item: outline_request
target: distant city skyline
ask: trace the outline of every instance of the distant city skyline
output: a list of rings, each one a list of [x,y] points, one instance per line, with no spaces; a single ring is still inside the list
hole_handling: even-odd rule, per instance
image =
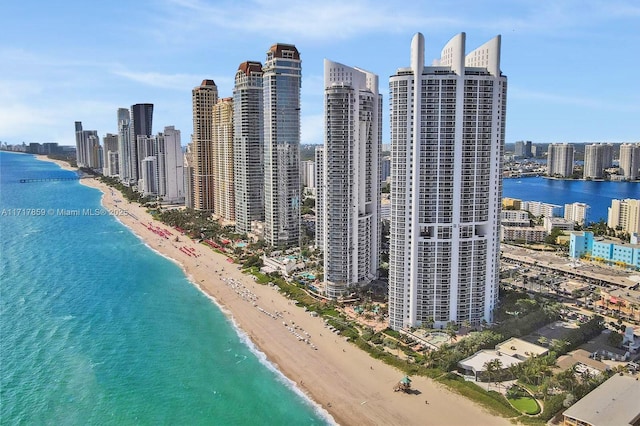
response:
[[[206,78],[215,80],[221,97],[231,97],[238,64],[249,60],[262,61],[269,46],[275,43],[294,43],[301,52],[302,65],[301,112],[301,144],[323,144],[323,59],[329,57],[342,63],[354,63],[380,76],[384,107],[382,143],[389,143],[388,92],[385,81],[405,59],[405,47],[415,32],[423,32],[427,40],[426,64],[440,55],[432,46],[442,46],[454,35],[465,30],[470,48],[502,33],[503,68],[509,71],[509,96],[507,100],[506,143],[529,139],[534,143],[635,142],[640,137],[637,122],[640,92],[633,83],[640,59],[626,48],[640,43],[640,33],[636,28],[640,12],[640,4],[634,1],[565,1],[551,5],[532,0],[487,3],[466,1],[438,2],[404,8],[380,1],[306,3],[283,1],[235,2],[195,0],[161,0],[150,4],[130,3],[125,14],[118,3],[94,4],[89,8],[75,0],[60,4],[50,3],[10,2],[2,7],[7,17],[0,46],[4,64],[0,74],[0,140],[9,144],[54,142],[74,146],[75,134],[69,123],[80,121],[88,128],[97,130],[99,137],[118,131],[112,112],[139,103],[154,103],[154,134],[170,124],[183,131],[182,144],[187,145],[192,129],[190,90]],[[91,37],[68,23],[82,21],[92,16]]]

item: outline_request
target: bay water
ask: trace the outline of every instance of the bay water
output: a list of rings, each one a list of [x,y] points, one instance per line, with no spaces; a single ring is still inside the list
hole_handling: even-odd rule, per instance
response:
[[[581,202],[590,206],[587,212],[587,222],[598,222],[602,219],[607,222],[608,207],[610,207],[612,199],[640,199],[640,182],[595,181],[550,179],[542,177],[529,177],[525,178],[503,179],[503,196],[528,201],[537,201],[563,206],[570,203]]]

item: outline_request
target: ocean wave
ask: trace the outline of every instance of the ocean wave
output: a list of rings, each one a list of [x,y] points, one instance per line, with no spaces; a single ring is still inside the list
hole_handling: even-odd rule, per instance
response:
[[[277,366],[268,359],[267,355],[258,348],[248,335],[236,322],[232,312],[219,303],[215,298],[206,292],[195,282],[191,276],[188,276],[189,282],[193,285],[219,309],[226,317],[239,339],[241,343],[245,345],[261,364],[274,373],[278,381],[282,383],[299,397],[321,418],[331,425],[337,425],[335,419],[322,406],[312,399],[298,387],[296,383],[290,379],[279,370]]]
[[[272,363],[268,358],[266,354],[260,350],[250,338],[245,331],[241,329],[232,316],[228,316],[229,320],[233,326],[234,330],[242,343],[246,345],[249,349],[256,357],[260,363],[275,374],[278,380],[291,390],[309,405],[317,415],[327,421],[328,424],[333,425],[338,425],[334,418],[322,406],[312,399],[298,387],[296,383],[290,379],[279,370],[276,364]]]

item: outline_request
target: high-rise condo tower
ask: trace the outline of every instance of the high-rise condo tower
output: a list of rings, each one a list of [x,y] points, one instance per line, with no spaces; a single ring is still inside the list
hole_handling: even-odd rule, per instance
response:
[[[213,108],[212,135],[213,146],[214,198],[214,216],[224,221],[235,221],[235,211],[233,139],[233,129],[234,123],[233,110],[233,98],[220,98]]]
[[[264,130],[263,121],[263,74],[261,62],[248,61],[240,64],[235,76],[235,84],[233,93],[234,117],[234,144],[233,148],[234,164],[236,233],[250,233],[252,221],[264,221],[264,200],[263,193],[264,187],[263,134]]]
[[[300,109],[301,63],[299,52],[293,44],[274,44],[268,51],[263,70],[264,134],[264,180],[265,217],[264,236],[266,241],[270,246],[294,247],[300,244],[300,200],[301,195],[300,174]]]
[[[547,175],[553,177],[571,177],[573,173],[574,160],[575,152],[573,144],[563,144],[557,143],[555,144],[549,144],[547,154]]]
[[[153,108],[153,104],[146,103],[144,104],[134,104],[131,108],[131,119],[129,128],[130,134],[130,166],[131,174],[130,176],[132,184],[137,185],[138,181],[141,177],[140,166],[141,168],[141,162],[144,158],[142,153],[138,146],[138,137],[148,138],[152,136]]]
[[[390,78],[391,140],[392,160],[389,289],[389,307],[390,325],[394,330],[431,323],[440,328],[450,322],[475,324],[492,321],[492,312],[497,302],[499,278],[499,226],[502,190],[501,176],[505,121],[507,81],[500,69],[500,35],[465,56],[465,33],[459,34],[448,42],[433,66],[424,66],[424,36],[418,32],[411,41],[411,67],[401,68]]]
[[[191,149],[192,166],[193,166],[191,199],[195,210],[214,212],[214,178],[213,163],[214,159],[212,133],[213,108],[218,100],[218,90],[213,80],[203,80],[201,85],[192,89],[193,119],[193,131]]]
[[[325,140],[318,174],[322,197],[317,206],[318,216],[322,216],[316,234],[324,240],[318,245],[324,249],[324,272],[327,296],[335,298],[345,293],[349,286],[366,284],[378,276],[380,241],[380,161],[382,120],[381,101],[378,86],[378,76],[363,70],[324,60],[325,112]]]

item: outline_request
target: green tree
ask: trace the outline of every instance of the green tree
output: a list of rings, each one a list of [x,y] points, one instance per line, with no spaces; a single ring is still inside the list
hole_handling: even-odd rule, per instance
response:
[[[496,375],[502,370],[502,363],[500,359],[496,358],[489,361],[485,362],[483,366],[488,379],[489,384],[494,380],[496,379]]]
[[[544,240],[546,244],[555,245],[557,244],[557,238],[565,233],[562,230],[558,228],[552,228],[552,229],[549,235]]]
[[[609,334],[609,335],[607,339],[608,344],[613,347],[619,347],[622,343],[623,339],[623,335],[620,333],[613,331]]]

